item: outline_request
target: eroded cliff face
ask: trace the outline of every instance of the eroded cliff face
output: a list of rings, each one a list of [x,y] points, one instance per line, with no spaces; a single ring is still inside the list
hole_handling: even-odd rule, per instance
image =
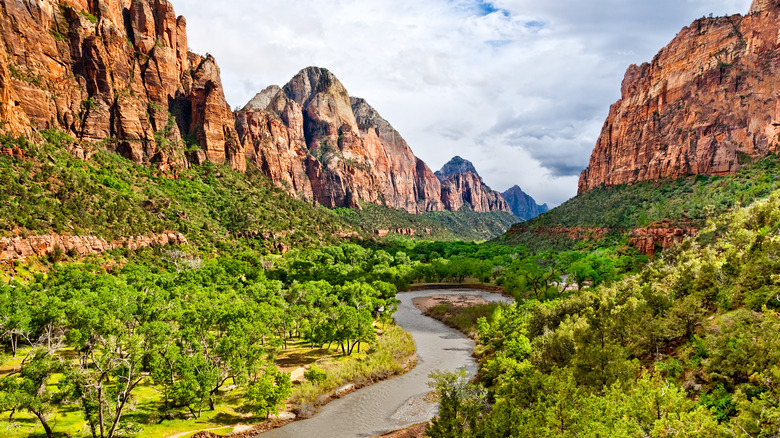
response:
[[[659,52],[650,64],[629,67],[622,85],[622,98],[612,106],[586,170],[582,172],[579,183],[579,193],[603,185],[609,186],[663,178],[676,178],[696,174],[722,175],[732,173],[751,158],[777,151],[780,140],[780,49],[780,2],[776,0],[755,0],[748,16],[737,15],[719,18],[703,18],[684,28],[670,44]]]
[[[191,162],[210,161],[227,164],[238,170],[245,170],[244,153],[235,131],[232,113],[224,97],[218,68],[212,56],[202,57],[187,51],[186,19],[175,15],[172,5],[166,0],[0,0],[0,120],[0,132],[12,135],[30,135],[37,129],[55,128],[66,131],[86,144],[92,143],[114,150],[138,163],[154,163],[160,168],[174,170]]]
[[[472,163],[456,155],[440,169],[435,174],[441,183],[441,198],[447,210],[456,211],[465,206],[477,212],[505,211],[511,213],[511,208],[504,198],[485,184],[477,172]]]
[[[380,204],[414,213],[443,210],[440,183],[428,166],[416,157],[400,134],[363,99],[351,98],[341,82],[326,69],[311,67],[303,70],[282,88],[272,86],[260,93],[236,114],[236,127],[250,161],[273,181],[293,194],[307,200],[313,200],[329,207],[356,207],[361,202]]]

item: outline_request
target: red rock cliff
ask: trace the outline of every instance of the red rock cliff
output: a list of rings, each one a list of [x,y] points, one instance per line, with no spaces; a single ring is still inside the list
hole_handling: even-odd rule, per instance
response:
[[[29,135],[36,129],[58,128],[88,142],[102,142],[105,146],[139,163],[154,163],[163,168],[176,168],[190,161],[226,163],[239,170],[245,169],[244,152],[235,133],[232,113],[225,100],[217,65],[211,56],[203,57],[187,52],[186,19],[175,15],[172,5],[166,0],[0,0],[0,118],[3,122],[0,132],[13,135]],[[187,138],[193,151],[185,158],[183,138]]]
[[[328,207],[345,206],[355,207],[361,202],[381,204],[415,213],[443,210],[440,183],[426,164],[417,158],[399,133],[370,106],[363,99],[351,98],[344,87],[333,74],[325,69],[312,67],[300,71],[284,88],[270,86],[250,101],[244,109],[236,113],[236,126],[241,140],[247,150],[247,157],[273,181],[303,199],[314,200]]]
[[[780,2],[776,0],[755,0],[747,17],[738,15],[719,18],[703,18],[684,28],[670,44],[659,52],[650,64],[629,67],[622,85],[622,98],[612,106],[587,168],[582,172],[579,183],[580,193],[602,185],[608,186],[662,178],[676,178],[696,174],[720,175],[733,173],[750,158],[777,151],[780,140],[780,102],[777,97],[780,85]]]

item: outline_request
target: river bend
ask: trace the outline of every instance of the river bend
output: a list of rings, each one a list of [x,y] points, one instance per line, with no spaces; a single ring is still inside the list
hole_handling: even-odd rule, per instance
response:
[[[475,344],[462,334],[438,321],[425,316],[411,303],[414,298],[438,295],[479,295],[489,302],[502,301],[508,303],[512,300],[495,293],[473,290],[427,290],[400,293],[396,296],[401,301],[394,316],[396,323],[411,334],[416,344],[418,361],[417,366],[406,374],[371,385],[333,401],[322,407],[317,415],[312,418],[291,423],[285,426],[257,436],[261,438],[326,438],[371,437],[426,421],[435,415],[437,406],[422,399],[430,390],[427,385],[429,375],[433,370],[452,371],[465,367],[470,376],[476,372],[477,365],[471,355]]]

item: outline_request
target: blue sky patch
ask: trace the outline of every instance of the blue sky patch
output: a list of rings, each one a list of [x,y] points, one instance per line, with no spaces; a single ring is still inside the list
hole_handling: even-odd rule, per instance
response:
[[[499,11],[493,4],[487,1],[481,0],[477,0],[476,5],[478,11],[480,15],[484,16]]]
[[[533,21],[529,21],[525,23],[525,28],[530,31],[533,32],[538,32],[544,28],[546,24],[540,21],[534,20]]]

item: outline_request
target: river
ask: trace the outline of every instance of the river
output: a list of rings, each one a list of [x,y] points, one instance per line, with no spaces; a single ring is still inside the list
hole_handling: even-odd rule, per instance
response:
[[[476,372],[477,365],[471,355],[475,344],[462,334],[431,318],[425,316],[412,303],[413,298],[447,294],[480,295],[488,301],[512,302],[510,298],[493,293],[474,290],[426,290],[422,291],[399,293],[397,297],[401,301],[394,316],[396,323],[411,334],[416,344],[418,360],[417,366],[406,374],[366,387],[323,406],[317,415],[312,418],[291,423],[286,426],[258,435],[262,438],[328,438],[371,437],[426,421],[435,415],[437,406],[422,399],[430,390],[427,385],[429,375],[433,370],[452,371],[465,367],[470,376]]]

